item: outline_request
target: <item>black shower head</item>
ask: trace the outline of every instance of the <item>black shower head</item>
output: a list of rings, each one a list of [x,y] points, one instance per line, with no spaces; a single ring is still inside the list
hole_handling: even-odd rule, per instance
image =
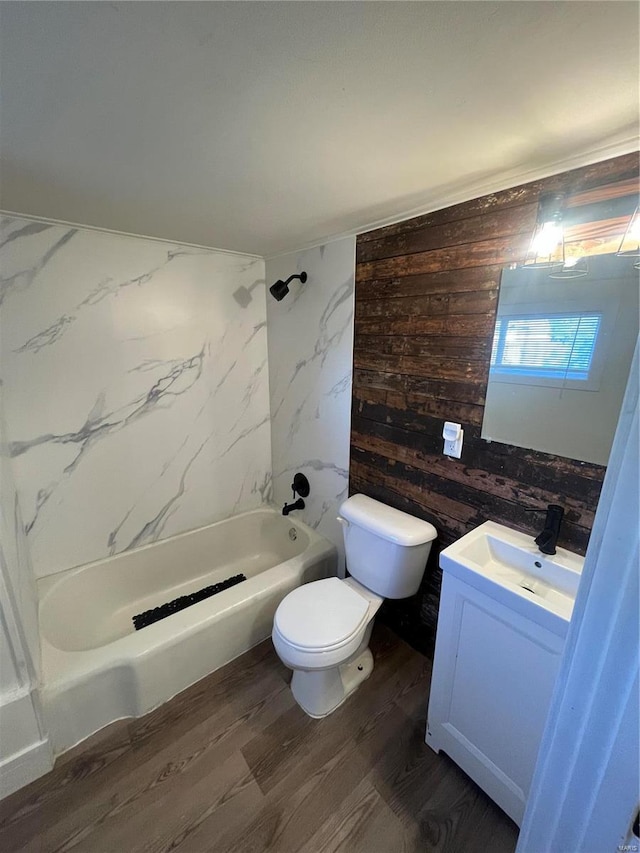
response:
[[[285,281],[279,280],[270,287],[270,292],[277,301],[281,301],[289,292],[288,284]]]
[[[291,281],[298,278],[304,285],[307,279],[307,272],[303,272],[299,274],[293,274],[285,281],[279,280],[269,288],[271,294],[277,301],[281,301],[289,292],[289,288],[288,286]]]

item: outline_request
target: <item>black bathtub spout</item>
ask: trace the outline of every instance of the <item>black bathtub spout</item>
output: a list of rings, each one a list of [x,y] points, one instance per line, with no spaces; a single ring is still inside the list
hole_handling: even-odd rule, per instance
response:
[[[283,516],[288,516],[292,511],[297,510],[301,510],[305,508],[305,503],[302,498],[298,498],[296,501],[290,504],[284,504],[282,511]]]

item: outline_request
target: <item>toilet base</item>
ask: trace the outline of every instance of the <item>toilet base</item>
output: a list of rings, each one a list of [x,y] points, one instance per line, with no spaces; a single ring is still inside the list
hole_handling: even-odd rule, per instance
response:
[[[373,657],[370,648],[366,647],[350,660],[340,666],[324,670],[295,670],[291,682],[291,689],[295,699],[305,713],[316,719],[321,719],[336,710],[373,671]]]

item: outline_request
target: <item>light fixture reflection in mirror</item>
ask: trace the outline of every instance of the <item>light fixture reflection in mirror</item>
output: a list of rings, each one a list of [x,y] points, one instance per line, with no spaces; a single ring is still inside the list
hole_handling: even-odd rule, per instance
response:
[[[572,279],[586,277],[589,273],[588,257],[571,256],[567,256],[563,266],[553,270],[549,273],[549,277],[553,279]]]
[[[621,241],[617,254],[619,257],[634,258],[640,258],[640,208],[636,207]],[[634,264],[634,269],[640,269],[640,260]]]
[[[563,267],[565,263],[563,226],[562,224],[564,207],[566,196],[562,193],[555,193],[542,196],[539,205],[535,230],[522,267],[532,270]]]
[[[504,269],[502,273],[482,431],[482,438],[601,465],[607,464],[638,332],[640,307],[638,275],[625,259],[612,254],[589,256],[588,274],[575,278],[565,276],[551,278],[548,269]]]

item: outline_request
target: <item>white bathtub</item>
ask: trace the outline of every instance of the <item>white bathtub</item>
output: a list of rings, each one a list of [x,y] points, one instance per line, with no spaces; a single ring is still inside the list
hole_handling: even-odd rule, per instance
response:
[[[38,583],[43,677],[42,696],[46,721],[55,753],[62,752],[117,719],[140,716],[270,636],[274,613],[282,598],[296,586],[337,573],[337,553],[334,545],[295,518],[284,518],[276,509],[263,508],[117,556],[41,579]],[[245,574],[248,580],[137,631],[133,627],[132,616],[240,573]]]

